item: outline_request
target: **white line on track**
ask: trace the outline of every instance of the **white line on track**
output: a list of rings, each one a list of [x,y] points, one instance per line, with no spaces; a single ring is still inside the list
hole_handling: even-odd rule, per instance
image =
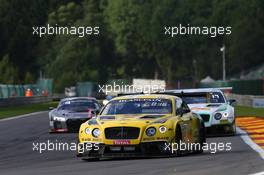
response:
[[[21,118],[28,117],[34,115],[42,114],[48,111],[40,111],[42,112],[37,112],[26,114],[13,117],[6,118],[2,119],[0,119],[0,122],[12,120]]]
[[[263,172],[260,172],[253,174],[250,175],[264,175],[264,170]]]
[[[237,131],[240,135],[240,136],[246,144],[248,144],[252,149],[258,153],[263,160],[264,160],[264,150],[251,139],[246,132],[238,127],[237,126]],[[264,172],[259,172],[262,173],[263,173],[263,174],[260,175],[264,175],[264,174],[264,173]],[[258,173],[257,175],[259,175]]]

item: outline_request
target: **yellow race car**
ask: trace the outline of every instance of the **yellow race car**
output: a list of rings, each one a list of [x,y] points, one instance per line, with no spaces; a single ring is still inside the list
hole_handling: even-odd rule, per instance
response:
[[[205,129],[203,121],[199,115],[192,113],[188,107],[188,105],[183,102],[182,99],[175,96],[155,94],[147,95],[141,94],[143,95],[130,95],[117,97],[108,102],[101,111],[97,117],[93,118],[82,124],[79,130],[79,135],[78,156],[84,159],[95,158],[101,158],[146,156],[162,156],[166,155],[177,156],[190,152],[197,152],[202,153],[203,151],[202,147],[205,142]]]

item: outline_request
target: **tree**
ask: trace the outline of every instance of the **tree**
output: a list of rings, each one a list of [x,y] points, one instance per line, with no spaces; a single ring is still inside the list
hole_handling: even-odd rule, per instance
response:
[[[14,66],[10,61],[10,59],[8,55],[5,55],[0,62],[0,83],[5,84],[13,84],[17,82],[18,78],[18,72],[17,67]]]
[[[43,44],[48,43],[52,45],[52,48],[44,52],[44,56],[41,62],[47,67],[45,69],[48,76],[52,76],[56,82],[55,87],[58,92],[64,89],[65,85],[69,86],[74,84],[79,81],[86,81],[105,82],[111,74],[109,75],[115,68],[115,63],[112,59],[112,54],[114,50],[112,42],[106,34],[108,33],[104,31],[104,22],[99,1],[95,0],[86,0],[80,5],[74,4],[73,2],[60,6],[55,12],[51,12],[48,20],[55,24],[59,23],[63,26],[68,26],[85,27],[89,26],[93,27],[100,26],[100,31],[99,36],[85,36],[81,38],[74,35],[68,35],[54,36],[50,38],[46,38],[46,40]],[[84,13],[79,14],[80,11]]]

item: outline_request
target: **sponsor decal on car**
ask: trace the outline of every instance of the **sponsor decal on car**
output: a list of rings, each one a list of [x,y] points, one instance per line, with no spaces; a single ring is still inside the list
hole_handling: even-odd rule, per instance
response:
[[[115,145],[130,145],[131,144],[130,140],[114,140],[113,143]]]
[[[207,111],[205,110],[209,111],[211,109],[209,108],[204,108],[200,107],[202,108],[197,107],[193,107],[193,108],[190,109],[193,110],[203,110]]]

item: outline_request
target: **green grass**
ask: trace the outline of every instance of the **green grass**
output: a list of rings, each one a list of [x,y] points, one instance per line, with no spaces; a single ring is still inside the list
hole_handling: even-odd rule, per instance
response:
[[[25,105],[21,106],[3,107],[0,108],[0,119],[11,117],[15,116],[20,115],[26,114],[34,112],[45,111],[49,110],[49,107],[56,107],[58,103],[59,102],[48,102],[50,103],[33,104]]]
[[[264,108],[256,108],[241,106],[235,106],[236,117],[237,116],[251,116],[264,117]]]
[[[33,104],[21,106],[3,107],[0,108],[0,119],[26,114],[34,112],[43,111],[49,110],[49,107],[56,107],[58,104],[58,102],[48,102],[50,103]],[[241,106],[235,106],[236,115],[239,116],[253,116],[264,117],[264,108],[256,108]]]

